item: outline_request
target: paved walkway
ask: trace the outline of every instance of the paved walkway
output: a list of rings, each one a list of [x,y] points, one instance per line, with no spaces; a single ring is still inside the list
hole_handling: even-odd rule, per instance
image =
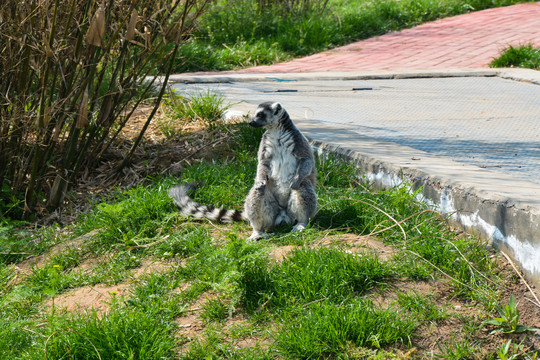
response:
[[[270,73],[352,71],[403,70],[421,69],[425,70],[458,68],[463,69],[488,67],[491,60],[509,45],[516,45],[530,43],[540,46],[540,2],[536,2],[480,11],[431,22],[409,29],[357,42],[321,53],[283,63],[267,66],[260,66],[227,73]]]

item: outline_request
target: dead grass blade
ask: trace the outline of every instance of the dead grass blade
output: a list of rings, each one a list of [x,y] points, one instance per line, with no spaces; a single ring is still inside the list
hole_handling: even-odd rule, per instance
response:
[[[529,300],[530,301],[534,304],[540,307],[540,301],[535,293],[521,274],[521,273],[516,267],[510,257],[502,251],[500,251],[503,256],[505,257],[512,267],[517,274],[526,286],[532,295],[534,297],[535,301]]]

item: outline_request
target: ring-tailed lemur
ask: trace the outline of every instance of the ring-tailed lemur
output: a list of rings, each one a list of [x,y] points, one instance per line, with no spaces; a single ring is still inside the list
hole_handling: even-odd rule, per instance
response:
[[[257,172],[254,184],[246,198],[243,211],[221,209],[197,203],[188,197],[187,192],[191,185],[180,185],[169,190],[169,195],[175,202],[180,212],[200,218],[204,217],[214,221],[228,222],[246,220],[253,227],[253,232],[249,239],[254,241],[266,236],[266,231],[282,223],[296,223],[292,231],[300,231],[305,229],[309,220],[316,212],[317,199],[315,191],[316,172],[314,159],[312,150],[307,140],[292,122],[289,115],[280,103],[265,102],[259,105],[252,120],[249,124],[256,128],[262,127],[266,129],[259,146]]]

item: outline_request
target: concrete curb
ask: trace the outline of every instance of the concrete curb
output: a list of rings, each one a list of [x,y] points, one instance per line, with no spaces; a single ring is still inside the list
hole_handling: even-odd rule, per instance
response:
[[[188,84],[212,84],[240,82],[258,82],[282,80],[291,81],[350,80],[402,79],[417,78],[435,78],[458,77],[499,77],[512,80],[528,82],[536,84],[540,84],[540,71],[516,68],[504,68],[502,69],[464,69],[428,70],[379,71],[343,72],[292,73],[244,74],[228,73],[230,74],[193,75],[187,74],[171,75],[169,78],[169,84],[181,83]]]

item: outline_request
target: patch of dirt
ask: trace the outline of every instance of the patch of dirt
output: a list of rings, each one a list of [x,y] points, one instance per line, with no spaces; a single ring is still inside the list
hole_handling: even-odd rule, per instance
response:
[[[91,237],[97,234],[101,230],[97,229],[73,239],[57,245],[53,247],[47,252],[43,254],[36,256],[31,257],[20,262],[15,265],[21,272],[21,273],[26,275],[29,274],[34,267],[39,267],[44,265],[52,255],[58,254],[65,250],[69,248],[73,249],[77,251],[81,251],[85,242]]]
[[[191,304],[190,308],[186,310],[185,314],[175,319],[175,322],[179,328],[178,334],[188,339],[188,341],[195,341],[201,338],[203,332],[206,326],[206,321],[199,316],[206,302],[217,297],[214,293],[208,291],[201,295],[198,299]]]
[[[174,263],[170,262],[167,262],[159,260],[151,259],[143,259],[140,266],[132,270],[131,275],[132,278],[137,279],[143,276],[148,275],[154,273],[162,273],[167,271],[171,269]]]
[[[483,322],[500,316],[497,311],[490,313],[485,312],[482,307],[478,307],[476,302],[465,302],[455,296],[443,279],[433,283],[434,294],[439,304],[450,306],[448,312],[453,315],[447,319],[422,325],[416,332],[414,343],[422,354],[441,354],[440,344],[446,344],[459,343],[465,341],[465,336],[473,336],[467,340],[471,343],[477,342],[481,344],[481,353],[476,355],[471,359],[482,359],[486,356],[494,353],[510,340],[515,344],[523,345],[522,354],[534,350],[540,350],[540,331],[514,334],[505,334],[500,332],[492,333],[494,326],[482,326]],[[502,256],[499,260],[499,268],[508,276],[504,285],[505,290],[502,297],[497,301],[503,306],[508,303],[511,296],[515,298],[519,315],[519,324],[529,326],[540,327],[540,307],[527,299],[533,298],[526,286],[517,275]],[[473,335],[465,335],[463,328],[468,320],[468,326],[474,325]],[[409,282],[396,285],[400,290],[408,287]]]
[[[90,257],[83,260],[72,270],[76,271],[80,271],[85,274],[91,274],[96,266],[101,263],[110,261],[112,258],[112,254],[106,254],[108,255],[103,255],[95,257]]]
[[[410,295],[414,294],[430,296],[436,296],[437,290],[441,285],[433,281],[413,281],[399,280],[389,284],[383,289],[375,289],[370,295],[370,297],[376,305],[382,308],[388,308],[396,301],[398,292]]]
[[[264,349],[268,348],[274,342],[272,338],[266,334],[257,334],[257,330],[254,330],[255,334],[252,334],[236,338],[226,337],[225,341],[232,344],[238,348],[254,348],[256,347]],[[235,326],[242,325],[248,323],[249,319],[243,314],[239,313],[240,314],[236,314],[231,318],[227,319],[224,324],[224,331]]]
[[[138,136],[140,132],[154,108],[154,105],[141,103],[133,113],[128,121],[120,133],[120,137],[124,139],[134,140]],[[150,123],[144,135],[145,140],[153,142],[160,142],[166,139],[159,129],[158,121],[164,117],[162,106],[160,106],[155,115],[153,120]]]
[[[270,254],[272,259],[277,262],[280,262],[289,255],[290,252],[297,248],[298,248],[298,246],[292,245],[284,245],[286,246],[281,246],[270,250]]]
[[[341,234],[337,235],[329,235],[311,244],[311,248],[316,248],[332,246],[336,246],[344,248],[348,253],[357,253],[372,252],[376,254],[383,260],[388,260],[396,252],[395,248],[374,237],[354,234]],[[292,245],[284,245],[270,250],[271,258],[278,262],[280,262],[290,254],[290,252],[299,247],[298,246]]]
[[[274,342],[269,336],[250,333],[249,335],[232,338],[229,334],[232,328],[238,326],[243,326],[249,322],[247,316],[240,311],[235,313],[230,317],[218,323],[205,321],[200,315],[205,303],[209,300],[213,299],[217,296],[211,292],[206,292],[199,297],[196,301],[192,303],[190,309],[182,316],[175,319],[175,323],[179,326],[178,335],[185,339],[182,345],[178,350],[179,355],[185,355],[189,350],[191,344],[198,341],[204,342],[207,326],[211,326],[218,325],[221,329],[221,334],[224,335],[223,342],[233,345],[238,348],[246,348],[257,347],[265,349]]]
[[[108,311],[110,307],[110,302],[113,297],[117,298],[121,298],[128,294],[133,282],[128,280],[116,285],[111,286],[102,284],[77,288],[57,296],[46,303],[47,308],[51,308],[53,305],[57,308],[69,313],[74,312],[81,313],[93,309],[99,313],[103,313]],[[172,263],[149,259],[144,259],[139,267],[132,270],[130,276],[132,281],[141,277],[152,273],[169,271],[172,267]],[[92,271],[92,267],[98,263],[103,261],[107,261],[106,257],[86,259],[73,270],[81,270],[84,272]]]
[[[47,302],[47,307],[52,309],[53,303],[56,308],[69,313],[81,313],[93,309],[100,313],[104,313],[109,310],[111,301],[113,297],[120,298],[126,295],[129,288],[129,284],[120,284],[111,286],[99,285],[87,286],[71,290],[52,299]]]
[[[440,354],[442,344],[449,344],[453,339],[459,343],[465,340],[455,328],[462,328],[464,324],[446,320],[442,320],[435,323],[432,322],[421,326],[417,331],[413,341],[419,351],[425,354]]]
[[[178,333],[183,336],[184,336],[190,341],[196,341],[202,337],[202,333],[205,327],[205,321],[201,320],[198,314],[194,311],[190,311],[185,315],[174,320],[176,324],[179,328]]]
[[[521,279],[514,278],[509,280],[506,286],[506,290],[500,302],[503,304],[508,304],[512,295],[513,295],[516,302],[519,313],[519,323],[523,325],[530,326],[540,329],[540,306],[534,303],[534,298],[524,284]],[[523,341],[524,345],[540,350],[540,330],[535,331],[537,332],[513,336],[517,339],[515,342],[519,343]],[[537,289],[533,289],[535,292],[537,297],[540,297],[540,295]]]
[[[471,339],[466,339],[467,335],[463,332],[464,323],[452,317],[451,319],[443,320],[422,325],[417,331],[413,341],[421,353],[425,355],[436,354],[440,354],[446,344],[458,344],[467,341],[470,343],[477,343],[481,344],[479,353],[474,355],[471,359],[484,359],[487,355],[495,353],[507,342],[511,339],[514,344],[522,344],[525,352],[539,349],[539,336],[532,333],[512,334],[495,333],[491,335],[491,329],[481,326],[482,321],[481,317],[476,321],[477,327]],[[468,316],[475,316],[465,313],[459,315],[464,317]]]
[[[266,348],[273,344],[274,341],[272,339],[265,337],[260,338],[252,336],[249,336],[244,338],[233,340],[233,343],[239,348],[252,348],[257,347],[265,349]]]
[[[347,234],[339,234],[337,235],[329,235],[314,243],[314,247],[318,246],[320,247],[333,245],[334,246],[342,246],[346,248],[348,252],[355,253],[372,252],[378,255],[381,260],[388,260],[396,253],[396,249],[392,246],[386,244],[381,240],[372,236],[367,235]]]
[[[512,294],[517,304],[517,307],[520,312],[520,321],[521,323],[540,328],[540,306],[536,305],[534,297],[521,279],[516,276],[512,276],[507,279],[506,286],[506,290],[501,300],[502,304],[507,304],[509,301]],[[540,293],[537,288],[533,287],[533,291],[535,291],[536,297],[540,298]],[[537,336],[538,344],[538,349],[540,349],[540,331]],[[503,258],[501,261],[505,261]]]

